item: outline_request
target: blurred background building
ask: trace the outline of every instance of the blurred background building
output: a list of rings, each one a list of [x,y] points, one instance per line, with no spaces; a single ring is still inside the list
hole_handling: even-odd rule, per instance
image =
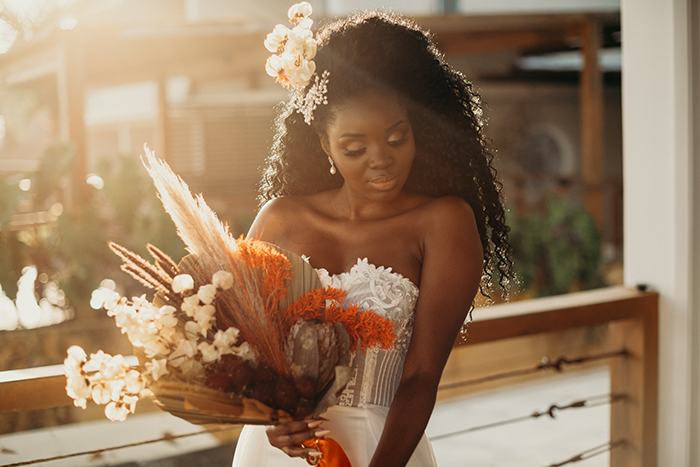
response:
[[[5,0],[0,6],[0,180],[0,371],[61,363],[70,344],[128,354],[131,348],[100,309],[104,293],[117,287],[123,295],[143,293],[123,274],[105,244],[109,239],[141,253],[146,242],[156,244],[177,259],[185,253],[156,197],[139,160],[145,144],[168,162],[195,192],[199,192],[235,233],[245,233],[257,210],[256,185],[272,141],[275,107],[287,94],[265,72],[263,38],[278,23],[286,23],[287,2],[276,0]],[[550,295],[622,283],[623,221],[623,201],[622,36],[619,0],[386,0],[312,0],[316,23],[360,9],[382,7],[410,15],[433,32],[448,61],[474,83],[486,104],[487,128],[509,211],[516,266],[522,281],[521,298]],[[0,434],[96,417],[61,408],[43,412],[0,415]],[[592,332],[585,344],[592,350],[600,343],[601,334]]]
[[[154,195],[139,161],[146,145],[162,158],[227,221],[235,233],[245,233],[257,210],[256,186],[272,141],[275,107],[287,93],[263,71],[267,54],[261,42],[276,23],[286,23],[287,2],[276,0],[254,2],[223,0],[135,0],[39,1],[4,3],[6,50],[0,57],[0,114],[5,123],[0,154],[0,175],[4,188],[0,284],[5,292],[0,317],[6,328],[33,328],[77,317],[65,328],[98,326],[101,341],[111,330],[111,323],[87,306],[100,309],[100,291],[128,284],[105,245],[109,239],[141,252],[147,240],[179,258],[184,251]],[[508,205],[512,235],[524,296],[548,295],[605,285],[620,282],[621,221],[621,54],[619,5],[616,1],[518,2],[417,1],[386,3],[339,1],[313,2],[316,23],[360,9],[380,6],[410,15],[432,31],[450,63],[472,80],[486,103],[487,128]],[[29,341],[21,333],[8,334],[7,342],[17,341],[3,365],[6,369],[60,362],[74,332],[66,332],[54,349],[16,351]],[[15,299],[14,316],[10,297],[22,298],[17,280],[28,273],[23,293],[41,297],[27,305]]]
[[[0,72],[4,85],[3,114],[6,124],[0,158],[0,177],[17,183],[39,169],[50,146],[54,153],[51,182],[61,186],[42,188],[59,198],[29,200],[19,196],[14,222],[54,219],[53,211],[80,206],[98,190],[117,191],[104,183],[118,169],[144,173],[140,168],[126,169],[125,165],[137,165],[145,144],[163,158],[239,233],[245,232],[256,211],[256,184],[272,139],[276,104],[285,97],[285,91],[266,75],[262,67],[267,53],[259,41],[276,23],[285,21],[283,1],[243,2],[206,0],[141,2],[96,0],[91,2],[47,2],[27,28],[0,59]],[[487,105],[488,133],[505,190],[524,287],[539,296],[620,282],[622,178],[620,88],[621,54],[618,4],[613,1],[523,2],[457,2],[444,0],[388,3],[381,6],[412,15],[434,33],[449,62],[474,82]],[[567,271],[552,270],[565,264],[542,237],[552,222],[558,224],[561,246],[583,248],[588,254],[569,262]],[[371,5],[360,2],[313,2],[319,21]],[[137,205],[126,201],[114,201],[138,213]],[[559,284],[549,285],[552,277],[563,277]],[[543,267],[535,256],[547,257]],[[587,230],[572,226],[590,224]]]

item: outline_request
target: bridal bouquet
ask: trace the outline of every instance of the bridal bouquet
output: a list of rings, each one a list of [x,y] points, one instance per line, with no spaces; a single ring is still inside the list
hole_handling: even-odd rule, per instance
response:
[[[261,241],[233,237],[200,196],[193,197],[186,184],[147,150],[146,166],[166,210],[171,216],[190,254],[177,263],[153,245],[147,245],[153,264],[114,242],[109,246],[123,261],[122,269],[157,293],[150,301],[144,296],[129,299],[115,295],[104,306],[134,347],[140,365],[132,368],[122,355],[111,356],[100,351],[89,356],[79,346],[72,346],[64,363],[67,377],[67,392],[77,406],[85,408],[88,399],[105,406],[105,415],[112,420],[124,420],[141,397],[152,396],[161,408],[193,423],[230,423],[269,424],[317,415],[333,404],[349,378],[350,353],[377,345],[387,349],[393,345],[394,333],[391,321],[353,305],[342,307],[345,292],[341,289],[322,286],[315,271],[303,258]]]

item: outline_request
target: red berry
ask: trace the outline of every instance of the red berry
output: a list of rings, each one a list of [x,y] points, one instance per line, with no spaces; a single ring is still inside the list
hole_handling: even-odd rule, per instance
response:
[[[309,399],[313,399],[315,395],[316,389],[316,381],[312,378],[308,376],[302,376],[296,380],[296,386],[300,394],[304,397]]]
[[[296,406],[293,412],[294,417],[298,419],[304,418],[309,415],[312,411],[314,406],[312,401],[301,396],[298,401]]]
[[[229,378],[233,390],[239,392],[252,383],[255,377],[255,372],[244,360],[229,371]]]
[[[227,391],[230,385],[228,375],[224,373],[217,372],[210,374],[207,378],[206,385],[211,388],[221,390]]]
[[[299,394],[293,382],[286,378],[279,378],[277,382],[274,398],[275,406],[289,412],[294,410],[299,399]]]

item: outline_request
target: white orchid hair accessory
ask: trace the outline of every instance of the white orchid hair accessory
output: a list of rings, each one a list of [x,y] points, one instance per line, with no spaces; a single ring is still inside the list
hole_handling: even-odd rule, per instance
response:
[[[292,104],[304,117],[305,123],[310,124],[313,118],[313,112],[319,104],[327,104],[326,93],[329,73],[326,69],[320,78],[316,72],[316,65],[313,60],[317,50],[317,42],[311,30],[313,22],[310,18],[312,7],[308,2],[302,2],[292,6],[288,12],[290,23],[294,26],[292,30],[281,24],[277,25],[264,41],[266,49],[276,54],[269,57],[266,64],[266,72],[287,88],[298,90],[307,86],[314,78],[314,83],[305,96],[302,92],[298,92],[293,96]]]
[[[291,6],[288,12],[289,21],[296,26],[291,30],[282,24],[278,24],[265,40],[264,44],[269,51],[277,54],[269,57],[266,66],[266,70],[269,75],[275,78],[285,87],[304,87],[309,83],[315,71],[315,64],[313,60],[317,49],[317,43],[313,36],[311,29],[313,22],[309,17],[312,12],[312,7],[307,1]]]

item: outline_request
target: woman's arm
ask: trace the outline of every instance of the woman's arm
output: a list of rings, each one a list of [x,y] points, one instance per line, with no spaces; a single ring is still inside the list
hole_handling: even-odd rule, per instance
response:
[[[421,272],[420,291],[416,312],[412,337],[405,362],[401,381],[392,403],[380,441],[369,467],[403,467],[409,460],[424,431],[434,407],[439,380],[455,341],[478,289],[483,269],[483,253],[473,213],[468,204],[459,198],[447,197],[436,200],[429,208],[423,245],[423,263]]]

